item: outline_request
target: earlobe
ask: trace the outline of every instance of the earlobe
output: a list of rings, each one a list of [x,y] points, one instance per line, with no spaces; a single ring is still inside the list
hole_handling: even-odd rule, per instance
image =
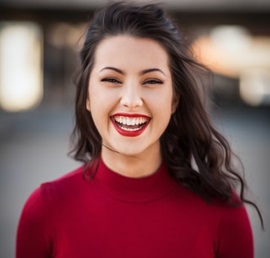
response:
[[[176,110],[177,109],[179,102],[179,98],[181,97],[177,96],[175,96],[173,97],[172,106],[172,115]]]
[[[90,102],[88,98],[87,97],[86,104],[86,108],[90,113],[91,109],[90,106]]]

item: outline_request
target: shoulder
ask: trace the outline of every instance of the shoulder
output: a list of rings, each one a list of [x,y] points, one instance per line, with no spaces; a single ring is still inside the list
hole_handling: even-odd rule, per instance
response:
[[[244,205],[238,207],[226,207],[223,212],[219,225],[216,238],[217,249],[219,254],[223,257],[229,257],[233,258],[244,257],[251,258],[254,254],[254,250],[253,235],[251,226],[249,218],[246,209]]]
[[[251,227],[249,217],[246,208],[244,204],[243,204],[236,207],[232,207],[228,205],[225,205],[222,210],[223,211],[219,222],[219,233],[222,234],[226,232],[231,230],[236,231],[246,232],[247,234],[251,234]]]
[[[249,218],[246,208],[245,204],[242,202],[239,196],[236,192],[233,192],[233,193],[230,200],[230,204],[225,204],[221,205],[222,209],[222,213],[220,219],[220,228],[219,226],[220,231],[228,230],[229,225],[234,228],[237,228],[242,231],[246,231],[247,233],[251,232],[251,230]]]
[[[62,221],[57,218],[58,214],[66,214],[67,210],[63,200],[67,200],[64,196],[72,200],[68,195],[68,193],[73,192],[74,189],[85,181],[83,178],[83,166],[71,172],[62,177],[52,181],[41,184],[36,190],[34,190],[25,203],[22,211],[20,217],[17,230],[17,244],[16,251],[18,257],[41,257],[41,252],[43,257],[48,257],[48,250],[51,250],[51,243],[54,238],[57,226]]]
[[[64,196],[68,196],[70,192],[73,192],[79,189],[80,184],[84,184],[84,181],[86,181],[83,176],[84,166],[82,166],[66,174],[65,175],[54,180],[42,183],[41,185],[32,192],[26,201],[23,209],[23,213],[31,214],[38,213],[42,214],[46,214],[47,208],[49,206],[56,205]]]
[[[240,203],[241,201],[237,194],[234,194],[232,200],[232,205],[224,202],[219,201],[215,201],[209,202],[199,195],[188,188],[181,185],[178,192],[178,202],[182,204],[186,211],[192,215],[197,214],[201,221],[204,221],[208,223],[212,223],[219,231],[226,230],[229,226],[235,227],[235,225],[240,226],[249,227],[249,220],[245,205]]]
[[[224,204],[221,208],[222,212],[219,219],[218,228],[216,236],[216,243],[218,252],[221,257],[228,257],[233,258],[244,257],[249,258],[253,257],[254,253],[254,248],[252,228],[246,207],[241,201],[238,195],[234,193],[231,199],[232,205],[227,204]],[[234,204],[239,204],[237,205],[233,205]]]
[[[240,203],[240,199],[237,194],[234,194],[232,198],[232,202],[239,205],[230,205],[226,203],[219,202],[211,203],[206,202],[203,198],[185,188],[185,207],[190,207],[189,210],[193,211],[189,215],[190,219],[196,217],[197,221],[198,221],[196,225],[198,228],[201,225],[207,225],[208,230],[213,233],[214,246],[218,257],[224,257],[237,258],[242,257],[249,258],[253,257],[254,250],[253,235],[250,220],[245,205]]]
[[[40,194],[47,196],[49,196],[52,194],[62,193],[65,194],[65,192],[68,192],[75,189],[81,184],[83,184],[86,180],[84,177],[84,166],[80,166],[80,167],[66,174],[65,175],[51,181],[45,182],[41,184],[39,188],[40,190]]]

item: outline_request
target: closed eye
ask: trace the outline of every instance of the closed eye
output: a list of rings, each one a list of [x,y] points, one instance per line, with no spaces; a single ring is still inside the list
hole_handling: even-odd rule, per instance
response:
[[[143,83],[146,84],[152,84],[150,85],[159,84],[163,84],[163,81],[155,79],[151,79],[147,80]]]
[[[112,83],[118,84],[122,83],[118,80],[114,78],[110,77],[106,78],[105,78],[100,81],[105,82],[107,82]]]

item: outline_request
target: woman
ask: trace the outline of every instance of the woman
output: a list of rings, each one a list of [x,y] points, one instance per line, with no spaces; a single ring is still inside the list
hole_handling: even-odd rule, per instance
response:
[[[96,13],[88,29],[81,55],[81,69],[77,84],[76,107],[76,125],[74,131],[75,146],[74,150],[76,159],[84,162],[83,166],[61,178],[41,185],[29,198],[22,213],[18,230],[17,243],[17,258],[43,258],[47,257],[68,258],[104,257],[147,258],[196,258],[253,258],[253,243],[250,223],[244,205],[245,200],[243,194],[244,187],[243,180],[232,167],[231,157],[232,153],[226,140],[212,127],[201,101],[193,71],[204,68],[194,60],[180,33],[174,23],[159,6],[151,4],[145,5],[118,2],[108,5]],[[234,192],[238,182],[241,189],[240,197]]]

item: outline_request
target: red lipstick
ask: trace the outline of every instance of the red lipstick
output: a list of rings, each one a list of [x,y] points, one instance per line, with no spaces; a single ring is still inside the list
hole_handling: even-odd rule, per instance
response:
[[[150,122],[151,118],[145,115],[141,114],[133,114],[121,113],[117,113],[110,117],[111,120],[117,132],[123,136],[130,137],[134,137],[138,136],[143,133],[146,128]]]

